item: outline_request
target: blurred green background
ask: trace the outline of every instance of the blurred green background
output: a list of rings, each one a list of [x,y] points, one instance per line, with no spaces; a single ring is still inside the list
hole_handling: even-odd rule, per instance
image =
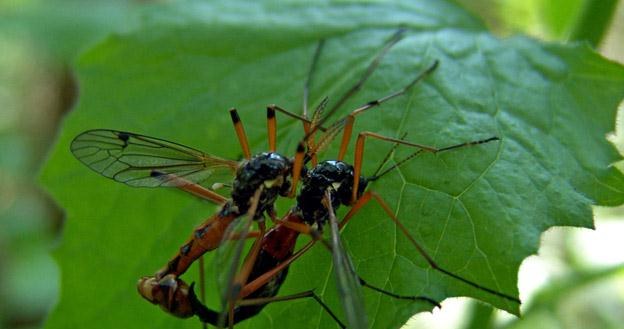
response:
[[[0,1],[0,328],[40,328],[59,295],[59,271],[49,253],[62,237],[63,214],[37,186],[38,171],[54,138],[58,124],[65,112],[71,110],[79,90],[72,72],[72,64],[80,52],[107,35],[131,30],[140,24],[142,10],[156,1]],[[562,228],[549,230],[543,237],[539,256],[532,256],[523,263],[520,275],[520,288],[524,317],[519,319],[466,299],[457,298],[446,301],[441,311],[416,315],[405,327],[416,328],[624,328],[624,257],[621,251],[621,237],[624,233],[624,208],[612,209],[596,209],[596,231]],[[582,40],[591,43],[600,53],[613,60],[624,64],[624,3],[610,0],[458,0],[462,5],[485,21],[493,33],[502,36],[523,33],[545,41],[566,42]],[[624,151],[623,122],[620,118],[616,134],[608,137]]]

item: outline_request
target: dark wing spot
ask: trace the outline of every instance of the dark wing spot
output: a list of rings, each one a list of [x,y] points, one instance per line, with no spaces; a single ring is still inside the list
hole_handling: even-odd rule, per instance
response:
[[[150,176],[153,177],[158,177],[166,175],[164,172],[156,170],[151,170],[150,172]]]
[[[127,133],[123,132],[119,132],[117,135],[117,136],[120,140],[124,142],[123,148],[127,147],[128,145],[128,141],[130,137],[131,136]]]

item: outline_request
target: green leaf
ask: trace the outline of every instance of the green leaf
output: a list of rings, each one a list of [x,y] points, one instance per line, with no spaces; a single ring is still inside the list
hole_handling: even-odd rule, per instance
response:
[[[66,210],[67,218],[63,240],[56,254],[62,268],[62,299],[47,323],[47,328],[144,328],[199,327],[197,321],[175,319],[142,300],[134,291],[137,279],[161,267],[189,235],[193,227],[215,212],[215,207],[173,190],[130,188],[94,174],[71,156],[68,143],[80,132],[94,128],[112,128],[146,134],[182,143],[222,157],[237,159],[241,154],[226,109],[238,107],[255,153],[266,149],[265,106],[272,103],[300,113],[302,92],[312,54],[319,39],[327,39],[311,89],[311,105],[329,95],[331,104],[358,79],[384,42],[400,26],[407,29],[406,37],[393,47],[361,91],[346,104],[339,114],[399,89],[435,60],[441,61],[438,70],[406,94],[358,117],[355,129],[397,137],[408,131],[407,140],[439,147],[498,135],[502,141],[414,159],[370,186],[386,200],[409,231],[443,268],[485,286],[517,297],[517,270],[523,259],[537,250],[540,233],[554,225],[592,227],[591,204],[614,205],[624,203],[623,175],[609,165],[621,158],[604,137],[613,129],[616,106],[624,95],[624,68],[600,57],[584,45],[543,44],[523,37],[501,40],[489,35],[477,21],[449,3],[428,1],[383,3],[277,4],[273,2],[212,4],[194,1],[160,7],[149,13],[146,25],[134,33],[112,36],[83,55],[77,64],[81,95],[77,109],[69,115],[42,176],[44,184]],[[430,268],[378,205],[371,203],[355,216],[341,235],[359,274],[370,283],[401,295],[423,295],[439,300],[453,296],[471,296],[517,315],[518,305],[462,283]],[[342,319],[331,268],[331,255],[319,245],[292,265],[281,295],[314,289]],[[287,327],[324,328],[336,326],[313,300],[270,304],[260,315],[239,325],[243,328]],[[420,302],[399,301],[365,289],[365,299],[370,325],[376,328],[399,327],[414,313],[432,308]],[[300,122],[279,116],[279,151],[291,155],[303,134]],[[392,145],[371,139],[366,146],[364,174],[371,174]],[[295,203],[291,199],[278,202],[278,212],[283,214]],[[400,146],[393,158],[398,160],[414,151]],[[197,280],[194,268],[183,276],[187,282]],[[335,157],[335,144],[321,158]],[[206,276],[214,297],[214,277]]]

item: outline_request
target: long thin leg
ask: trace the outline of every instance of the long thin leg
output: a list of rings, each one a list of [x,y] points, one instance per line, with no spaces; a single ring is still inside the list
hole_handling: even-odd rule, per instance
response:
[[[398,143],[395,143],[386,154],[383,159],[378,166],[373,175],[374,177],[378,176],[378,174],[386,163],[388,162],[391,156],[396,149],[399,145]],[[407,135],[406,131],[399,139],[404,140]]]
[[[320,55],[324,46],[324,40],[320,40],[317,46],[314,54],[312,60],[304,86],[303,93],[303,117],[309,118],[308,114],[308,110],[309,92],[312,79],[317,66]],[[306,130],[306,134],[309,132]]]
[[[270,152],[275,152],[276,150],[277,125],[276,120],[275,113],[275,109],[271,107],[267,107],[267,124],[268,138],[269,148]]]
[[[426,70],[422,72],[413,80],[399,90],[376,100],[370,101],[354,110],[349,114],[343,118],[337,121],[327,128],[325,133],[318,142],[314,149],[310,153],[316,154],[329,144],[338,134],[341,130],[343,132],[337,160],[342,160],[346,153],[352,134],[355,117],[360,114],[372,108],[379,106],[385,102],[404,94],[406,92],[413,86],[430,74],[436,69],[438,65],[437,59],[433,64],[429,66]]]
[[[345,306],[345,314],[347,314],[348,322],[352,327],[365,327],[366,325],[360,324],[356,324],[359,319],[352,319],[353,315],[361,318],[364,311],[363,300],[361,296],[357,298],[357,292],[359,292],[359,285],[386,295],[396,299],[400,299],[416,301],[424,301],[433,305],[433,306],[440,307],[438,302],[426,296],[414,296],[400,295],[369,284],[356,273],[346,252],[342,246],[339,234],[340,229],[330,202],[330,196],[328,191],[325,196],[324,203],[328,211],[331,233],[331,244],[323,243],[329,249],[333,256],[334,264],[334,269],[337,276],[338,288],[342,293],[340,294],[343,299],[343,306]],[[360,311],[355,310],[358,304],[361,304]]]
[[[332,116],[342,105],[360,89],[372,74],[376,70],[385,54],[399,41],[401,40],[405,31],[404,29],[398,29],[386,42],[382,50],[378,53],[370,64],[369,64],[364,73],[360,78],[327,112],[324,118],[319,121],[319,126],[326,122],[328,118]],[[314,134],[316,130],[313,126],[311,131],[307,133],[305,139]]]
[[[291,189],[288,196],[291,198],[295,196],[296,191],[298,182],[300,178],[302,169],[304,164],[305,154],[305,146],[301,141],[298,145],[293,164],[293,168],[291,185]]]
[[[250,282],[242,288],[239,294],[239,298],[244,298],[258,289],[269,281],[269,280],[289,266],[293,262],[304,254],[315,244],[317,240],[312,240],[305,245],[300,249],[284,261],[274,268],[258,277],[254,280]]]
[[[152,171],[151,176],[157,178],[172,184],[177,188],[181,190],[208,201],[221,205],[225,203],[228,199],[217,193],[213,191],[174,174],[164,173],[156,171]]]
[[[376,201],[404,235],[433,269],[438,271],[446,275],[478,289],[499,297],[503,298],[512,302],[520,304],[520,300],[515,297],[487,287],[462,277],[449,271],[438,265],[426,251],[411,235],[407,229],[394,214],[390,208],[379,195],[371,191],[367,191],[359,198],[349,211],[340,224],[341,228],[345,226],[350,219],[366,204],[372,199]]]
[[[312,120],[304,116],[298,115],[289,111],[278,106],[273,104],[267,108],[275,111],[280,112],[292,118],[299,120],[303,122],[304,130],[305,135],[311,128],[309,127],[315,127],[315,129],[325,132],[327,129],[321,126],[317,125],[314,117]],[[316,161],[316,154],[315,150],[317,149],[313,137],[312,138],[304,139],[302,143],[307,146],[308,152],[305,154],[304,163],[307,163],[308,159],[312,159],[314,164]],[[326,103],[321,103],[322,106]]]
[[[228,237],[225,237],[225,240],[235,240],[256,238],[260,236],[262,236],[261,235],[260,231],[250,231],[252,232],[247,232],[244,237],[242,235],[238,234],[232,234]]]
[[[312,122],[306,133],[312,129],[316,129],[316,127],[319,123],[321,119],[322,114],[328,102],[328,98],[326,96],[317,107],[314,112],[311,121]],[[316,166],[318,162],[317,152],[315,152],[316,148],[315,133],[308,137],[310,138],[305,139],[307,146],[308,151],[306,157],[311,159],[313,166]]]
[[[242,123],[236,109],[230,109],[231,120],[232,120],[238,138],[243,152],[244,157],[247,159],[251,159],[251,154],[249,145],[247,137]]]
[[[281,272],[293,262],[309,250],[321,237],[311,233],[309,234],[315,239],[308,243],[294,254],[274,268],[253,280],[242,287],[238,296],[240,302],[236,305],[247,305],[247,303],[243,300],[252,293],[256,291],[261,287],[268,283],[274,276]],[[439,305],[437,302],[429,298],[420,296],[406,296],[395,294],[369,284],[365,281],[355,274],[355,273],[351,268],[350,272],[356,276],[356,284],[361,285],[392,297],[400,299],[419,300],[433,304],[435,306]],[[345,217],[341,223],[340,227],[342,227],[350,217]],[[330,244],[328,249],[333,250],[337,244],[335,243]],[[233,312],[234,303],[230,303],[230,314]],[[230,317],[230,324],[234,321],[232,314]],[[309,227],[302,230],[305,231],[310,231]],[[333,229],[337,233],[338,232],[338,228]],[[362,207],[359,205],[358,209]],[[351,217],[353,214],[349,213]]]
[[[267,304],[277,302],[287,301],[305,298],[313,298],[341,328],[346,328],[345,326],[330,308],[322,300],[313,290],[310,290],[285,296],[278,296],[262,298],[253,298],[240,300],[237,306],[242,307]],[[202,303],[198,303],[193,291],[193,285],[189,289],[188,299],[193,309],[194,314],[198,316],[203,323],[210,323],[217,324],[216,317],[216,312],[208,308]]]
[[[416,78],[399,90],[376,100],[371,101],[352,111],[346,118],[344,122],[344,127],[342,140],[338,157],[339,161],[343,159],[352,134],[352,129],[355,118],[355,116],[360,114],[372,108],[376,107],[389,100],[402,95],[406,92],[413,86],[422,80],[430,74],[437,68],[439,61],[436,61],[425,70],[419,74]]]
[[[315,245],[317,241],[325,242],[317,231],[304,224],[305,227],[285,225],[289,222],[286,222],[277,219],[278,225],[284,225],[291,229],[301,233],[310,235],[313,239],[292,255],[277,266],[269,271],[258,277],[254,280],[248,283],[240,290],[239,298],[243,299],[260,288],[276,275],[292,264],[293,262],[304,254]],[[431,298],[423,296],[406,296],[395,294],[369,284],[358,276],[356,282],[366,287],[395,298],[400,299],[419,300],[427,302],[435,306],[439,306],[439,303]],[[338,226],[340,230],[357,211],[349,212]],[[332,244],[324,243],[328,250],[333,250]],[[358,209],[364,205],[356,205]]]
[[[429,297],[424,296],[404,295],[400,295],[381,288],[375,286],[370,284],[364,280],[361,276],[357,275],[357,273],[353,272],[354,275],[356,275],[358,284],[364,287],[396,299],[410,300],[413,301],[423,301],[433,305],[435,307],[441,308],[441,306],[438,302],[433,299]],[[325,242],[325,240],[320,240],[329,252],[334,252],[331,244]]]
[[[308,111],[309,93],[310,87],[314,73],[324,46],[324,40],[320,40],[317,46],[314,54],[312,60],[306,80],[304,85],[303,96],[303,117],[309,118]],[[308,136],[310,132],[316,124],[318,119],[317,116],[325,106],[327,102],[327,98],[325,98],[317,108],[313,115],[312,123],[307,122],[303,122],[305,136]],[[313,148],[315,143],[314,138],[314,133],[305,139],[308,149]],[[314,166],[318,162],[316,154],[312,154],[311,158]]]
[[[277,225],[281,225],[290,229],[294,231],[298,232],[302,234],[313,235],[314,230],[308,225],[304,223],[300,223],[290,222],[283,220],[279,219],[275,219],[274,221]]]
[[[387,174],[393,170],[401,166],[410,160],[414,158],[420,154],[423,153],[423,150],[418,150],[404,158],[400,160],[390,167],[379,173],[382,167],[380,166],[377,171],[373,174],[373,176],[367,178],[369,182],[374,181]],[[399,144],[395,144],[395,146],[397,145]]]
[[[368,66],[365,72],[355,84],[344,94],[341,97],[334,106],[329,109],[324,117],[319,120],[318,124],[312,127],[306,134],[304,141],[313,138],[314,135],[319,126],[323,125],[343,104],[359,90],[377,68],[385,55],[398,41],[402,39],[404,33],[404,29],[400,29],[390,37],[382,49]],[[344,126],[344,129],[349,131],[347,135],[343,136],[343,144],[348,135],[350,137],[353,123],[353,119],[351,115],[339,120],[330,127],[328,132],[322,136],[320,141],[316,145],[314,150],[308,153],[316,154],[332,140]],[[368,103],[374,103],[375,101]],[[348,140],[346,142],[348,145]]]
[[[393,298],[398,299],[416,301],[423,301],[431,304],[436,307],[441,308],[441,305],[435,300],[425,296],[401,295],[388,291],[370,284],[363,279],[358,275],[360,285],[375,291]]]
[[[268,106],[268,107],[287,116],[298,120],[304,123],[309,125],[313,123],[312,122],[309,118],[296,114],[278,106],[274,104],[272,104]],[[323,127],[318,127],[317,129],[321,131],[325,131],[327,129]]]
[[[248,278],[262,246],[261,244],[261,240],[264,235],[266,231],[266,227],[264,222],[257,222],[260,229],[260,233],[257,239],[255,240],[253,245],[246,257],[239,273],[236,278],[235,283],[241,286],[247,283]]]
[[[272,104],[270,107],[300,120],[304,123],[304,129],[305,133],[304,142],[313,150],[308,152],[305,163],[309,160],[316,162],[316,154],[329,143],[329,140],[334,138],[338,131],[344,128],[345,132],[342,140],[341,147],[338,159],[341,160],[344,156],[352,131],[353,122],[355,116],[370,108],[377,106],[386,101],[402,94],[419,81],[427,74],[434,70],[437,65],[437,60],[434,65],[417,77],[417,78],[400,90],[382,98],[369,102],[353,111],[351,114],[336,123],[337,127],[335,132],[323,137],[326,140],[319,142],[318,146],[313,142],[314,134],[317,130],[324,130],[322,124],[339,108],[360,89],[380,64],[381,60],[394,44],[396,44],[403,36],[404,30],[400,29],[387,41],[383,48],[375,57],[362,76],[338,101],[328,112],[326,116],[317,120],[310,121],[308,118],[308,107],[309,87],[311,83],[313,72],[314,72],[323,47],[323,41],[319,42],[312,61],[308,77],[304,86],[303,112],[303,116],[299,116]]]
[[[267,298],[258,298],[246,299],[242,300],[237,304],[240,306],[247,306],[263,304],[267,304],[277,302],[293,300],[305,298],[312,298],[325,310],[327,314],[331,316],[342,329],[347,327],[343,324],[329,307],[328,305],[324,303],[320,297],[312,290],[302,292],[285,296],[279,296]]]
[[[361,168],[363,161],[365,138],[370,137],[381,140],[417,148],[423,151],[433,153],[435,154],[460,148],[472,146],[486,143],[499,140],[499,137],[492,137],[485,139],[466,142],[453,145],[441,148],[414,143],[394,138],[383,136],[376,133],[366,131],[359,133],[356,142],[354,162],[354,181],[351,202],[352,204],[356,201],[359,190],[359,183],[361,172]]]

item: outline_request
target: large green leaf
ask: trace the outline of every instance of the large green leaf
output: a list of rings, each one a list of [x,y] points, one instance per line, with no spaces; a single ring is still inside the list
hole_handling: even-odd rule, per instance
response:
[[[67,119],[43,175],[43,182],[68,213],[64,236],[56,255],[62,267],[62,299],[47,323],[48,328],[120,327],[145,328],[198,327],[197,321],[175,319],[142,300],[135,292],[136,279],[161,267],[188,236],[195,225],[215,211],[215,207],[173,190],[134,189],[96,175],[73,158],[68,147],[72,137],[89,128],[111,128],[133,131],[183,143],[223,157],[237,158],[241,155],[226,109],[238,107],[255,152],[266,149],[264,107],[272,102],[299,113],[307,70],[318,39],[328,39],[310,92],[313,105],[327,95],[334,102],[360,75],[384,42],[400,25],[408,30],[405,38],[389,52],[367,84],[342,110],[341,115],[363,103],[396,91],[437,58],[441,64],[434,74],[402,96],[358,118],[356,128],[396,137],[407,131],[409,141],[441,146],[499,135],[502,141],[416,159],[370,186],[386,200],[411,233],[442,266],[481,285],[517,296],[517,270],[523,259],[537,250],[540,233],[553,225],[592,226],[591,204],[618,205],[624,201],[622,174],[609,165],[620,158],[604,136],[613,129],[616,105],[624,95],[624,68],[602,58],[584,45],[546,45],[523,37],[501,40],[493,37],[461,9],[441,1],[412,1],[389,4],[326,4],[317,6],[232,3],[221,5],[193,2],[154,8],[142,29],[130,34],[112,36],[83,55],[78,64],[81,95],[78,107]],[[471,296],[516,314],[518,305],[467,285],[431,269],[377,205],[369,203],[344,230],[343,237],[359,274],[371,283],[403,295],[425,295],[438,300],[453,296]],[[281,295],[313,289],[342,317],[333,282],[330,254],[319,245],[292,266]],[[275,327],[324,328],[335,325],[313,300],[273,304],[240,327]],[[365,301],[371,327],[398,327],[414,313],[432,308],[420,302],[399,301],[365,290]],[[299,123],[280,116],[279,151],[291,155],[302,133]],[[368,141],[363,172],[371,174],[391,145],[377,141]],[[286,212],[293,202],[286,199],[278,204],[280,214]],[[399,147],[396,160],[413,151]],[[322,158],[335,156],[335,144]],[[189,281],[197,279],[192,270],[184,276]]]

